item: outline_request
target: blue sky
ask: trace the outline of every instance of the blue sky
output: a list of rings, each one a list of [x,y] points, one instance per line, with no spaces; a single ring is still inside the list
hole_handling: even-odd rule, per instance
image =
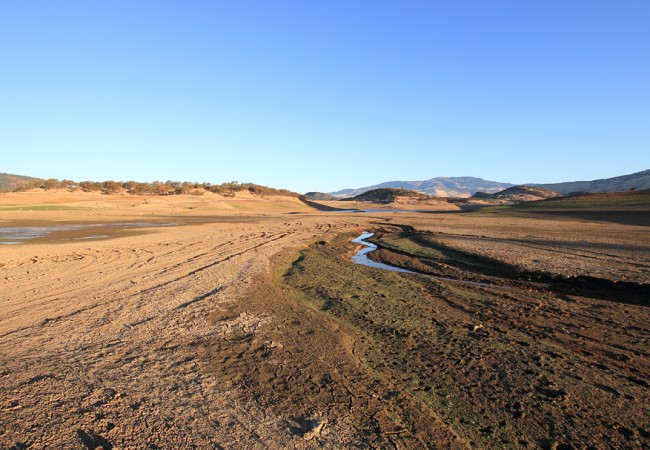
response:
[[[0,172],[80,180],[179,180],[219,182],[236,180],[304,191],[329,191],[390,181],[466,175],[513,183],[569,181],[610,177],[650,168],[650,4],[648,0],[412,1],[28,1],[0,1]]]

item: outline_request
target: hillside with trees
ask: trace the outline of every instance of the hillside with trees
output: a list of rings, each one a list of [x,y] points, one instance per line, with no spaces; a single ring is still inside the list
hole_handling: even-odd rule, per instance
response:
[[[13,191],[19,186],[29,183],[33,181],[43,181],[36,178],[31,177],[12,174],[4,173],[0,173],[0,191]]]
[[[368,191],[354,197],[346,199],[344,200],[359,201],[364,201],[385,203],[389,203],[394,201],[401,197],[410,198],[420,200],[426,200],[431,199],[431,197],[418,191],[409,190],[398,188],[381,188]]]
[[[206,191],[226,196],[233,196],[238,192],[246,191],[258,196],[284,196],[299,197],[300,194],[284,189],[277,189],[251,183],[240,183],[236,181],[218,184],[212,184],[207,182],[167,181],[163,182],[157,181],[150,182],[120,181],[109,180],[100,182],[94,181],[84,181],[78,182],[71,180],[60,180],[52,178],[46,180],[38,179],[28,179],[14,186],[11,190],[15,192],[26,191],[32,189],[42,189],[47,190],[62,189],[71,191],[80,190],[84,192],[99,192],[105,194],[124,194],[162,196],[175,195],[203,195]]]

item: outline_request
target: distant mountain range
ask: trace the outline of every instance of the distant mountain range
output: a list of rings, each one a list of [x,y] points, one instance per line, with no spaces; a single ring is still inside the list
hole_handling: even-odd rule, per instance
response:
[[[515,185],[510,183],[496,182],[473,177],[437,177],[429,180],[419,181],[391,181],[371,186],[354,189],[343,189],[329,194],[340,198],[345,197],[353,197],[378,188],[392,188],[413,190],[434,196],[443,197],[468,197],[480,192],[491,194],[497,193]],[[590,181],[581,181],[547,184],[537,184],[527,183],[528,186],[534,186],[554,191],[564,195],[577,192],[613,192],[629,190],[637,190],[650,189],[650,170],[645,170],[637,173],[610,178]]]
[[[334,198],[341,198],[354,197],[372,190],[383,188],[403,189],[417,191],[428,195],[440,197],[469,197],[478,192],[494,194],[516,185],[509,183],[497,182],[474,177],[437,177],[428,180],[418,181],[391,181],[371,186],[354,189],[345,189],[327,194],[314,192],[308,193],[307,197],[313,200],[326,200]],[[600,193],[650,189],[650,169],[635,173],[611,178],[588,181],[576,181],[550,184],[526,183],[526,185],[551,190],[563,195],[582,192],[589,193]],[[38,178],[12,174],[0,173],[0,191],[8,191]]]
[[[338,197],[353,197],[375,189],[386,188],[414,190],[429,195],[440,197],[467,197],[472,195],[478,191],[490,193],[496,193],[514,185],[510,183],[504,183],[491,181],[473,177],[437,177],[428,180],[420,181],[392,181],[366,187],[355,189],[345,189],[330,193],[332,195]]]

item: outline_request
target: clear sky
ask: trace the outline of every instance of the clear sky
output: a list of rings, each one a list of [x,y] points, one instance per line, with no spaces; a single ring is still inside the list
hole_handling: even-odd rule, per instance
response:
[[[78,180],[167,180],[252,182],[299,191],[330,191],[394,180],[416,180],[442,176],[474,176],[513,183],[582,180],[622,175],[650,168],[650,0],[445,0],[407,1],[356,0],[116,1],[0,0],[0,172]]]

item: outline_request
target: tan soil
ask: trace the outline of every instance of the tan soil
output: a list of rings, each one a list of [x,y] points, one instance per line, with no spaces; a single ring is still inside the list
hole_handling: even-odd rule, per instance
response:
[[[303,442],[280,419],[249,404],[240,404],[233,378],[222,378],[208,367],[204,348],[209,339],[228,340],[257,334],[258,328],[277,327],[282,319],[275,316],[273,310],[249,313],[243,295],[256,277],[267,272],[270,256],[285,248],[302,244],[327,233],[348,227],[347,223],[307,219],[300,221],[270,220],[262,226],[247,224],[208,224],[164,229],[148,235],[93,242],[13,246],[2,250],[0,341],[1,446],[24,444],[37,448],[81,447],[82,441],[109,442],[116,448],[149,444],[164,448],[212,448],[217,445],[262,447],[276,443]],[[241,313],[215,324],[209,320],[210,315],[233,302],[244,302]],[[259,338],[259,345],[282,346]]]
[[[382,210],[413,210],[413,209],[426,211],[457,211],[461,209],[458,205],[442,200],[417,200],[404,197],[398,197],[394,202],[386,203],[379,203],[355,201],[319,201],[315,203],[338,209]]]
[[[407,222],[428,233],[425,239],[430,242],[466,253],[491,259],[510,265],[521,271],[540,272],[556,276],[570,277],[587,276],[619,282],[650,283],[650,265],[648,261],[650,253],[650,213],[648,213],[648,226],[642,227],[601,221],[536,219],[532,217],[495,217],[473,218],[462,216],[413,220]],[[399,217],[394,219],[393,223],[400,223]]]
[[[369,298],[394,285],[405,290],[403,300],[432,287],[400,282],[400,274],[387,277],[353,265],[341,256],[354,250],[348,238],[368,227],[385,227],[399,221],[440,233],[445,245],[468,252],[535,266],[532,257],[514,252],[515,246],[527,235],[547,252],[568,247],[553,221],[522,222],[518,219],[471,218],[460,215],[356,215],[319,213],[296,199],[210,196],[133,197],[75,193],[0,194],[0,219],[5,225],[62,222],[175,221],[182,225],[138,230],[106,240],[67,241],[57,238],[13,246],[0,246],[0,448],[361,448],[490,447],[476,423],[460,420],[442,403],[430,402],[394,373],[380,368],[394,356],[380,356],[401,347],[371,339],[364,325],[345,313],[335,317],[306,301],[301,291],[282,282],[287,266],[299,271],[298,250],[326,248],[339,264],[305,275],[321,294],[334,286],[352,304],[356,304],[354,281],[361,273],[370,273]],[[579,399],[585,409],[616,395],[613,406],[648,402],[647,307],[627,305],[621,314],[612,302],[586,300],[590,314],[583,314],[579,296],[566,304],[556,299],[529,323],[523,317],[539,303],[529,299],[517,304],[516,294],[509,294],[507,305],[491,314],[471,296],[435,300],[446,338],[454,336],[453,350],[479,352],[484,332],[517,325],[512,340],[498,338],[499,352],[524,348],[516,342],[527,342],[526,356],[534,360],[535,340],[549,326],[572,328],[562,321],[575,316],[597,367],[598,399]],[[588,227],[584,239],[599,245],[580,244],[577,260],[594,275],[603,273],[594,252],[616,267],[612,274],[630,272],[621,261],[634,252],[625,246],[648,243],[648,230]],[[611,420],[624,443],[647,445],[648,409],[631,411]],[[573,349],[584,341],[567,341],[566,348],[554,351],[563,358],[544,357],[544,370],[558,369],[536,395],[552,395]],[[489,371],[468,373],[457,387],[449,387],[449,396],[477,395],[477,403],[484,401],[481,393],[461,390],[491,377]],[[423,367],[418,353],[397,352],[404,367],[416,374]],[[613,337],[626,345],[613,354],[629,357],[611,362],[604,340]],[[449,386],[447,377],[427,371],[427,384]],[[389,311],[390,320],[401,320],[413,313],[410,306]],[[562,410],[548,409],[544,421],[562,416]],[[612,384],[618,373],[628,376],[624,385]],[[621,331],[600,336],[611,322]],[[451,367],[461,356],[456,355],[440,367]],[[642,277],[643,266],[629,276]],[[428,295],[445,293],[436,286]],[[549,434],[537,442],[553,442]],[[468,334],[468,323],[479,327]],[[472,241],[464,235],[485,236]],[[404,348],[418,345],[412,338]]]

